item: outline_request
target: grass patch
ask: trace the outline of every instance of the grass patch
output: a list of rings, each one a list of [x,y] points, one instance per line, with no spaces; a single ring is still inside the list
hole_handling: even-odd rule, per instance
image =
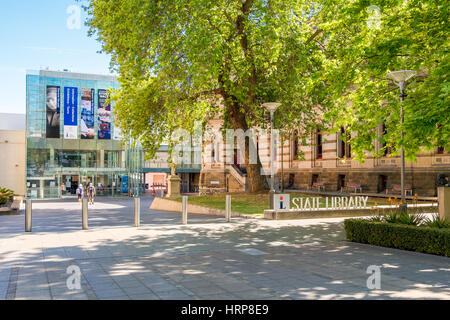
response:
[[[264,210],[269,208],[269,198],[268,194],[232,194],[231,199],[231,211],[240,213],[252,215],[263,216]],[[218,209],[225,210],[225,194],[212,194],[214,195],[193,196],[188,198],[188,202],[192,204]],[[182,197],[171,197],[170,200],[182,201]]]
[[[264,210],[270,209],[269,193],[247,194],[249,193],[233,193],[231,196],[231,211],[251,215],[263,216]],[[189,203],[217,209],[225,210],[225,198],[226,194],[223,193],[217,194],[197,196],[192,196],[187,199]],[[294,197],[301,197],[305,198],[310,197],[317,197],[314,195],[308,195],[297,193],[289,193],[291,199]],[[367,205],[369,207],[376,204],[378,202],[373,201],[369,198]],[[182,198],[180,197],[171,197],[167,199],[181,202]],[[321,207],[326,207],[323,199],[321,202]]]

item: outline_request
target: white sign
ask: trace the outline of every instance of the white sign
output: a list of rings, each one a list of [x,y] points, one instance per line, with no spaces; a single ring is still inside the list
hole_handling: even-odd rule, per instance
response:
[[[211,185],[219,185],[219,181],[211,181],[211,183],[210,181]]]
[[[274,209],[290,209],[290,195],[288,194],[275,194],[274,197]]]
[[[351,196],[349,197],[327,197],[323,198],[319,197],[298,197],[292,198],[292,205],[293,209],[298,210],[317,210],[322,207],[323,209],[338,210],[349,209],[366,208],[367,206],[368,196]]]

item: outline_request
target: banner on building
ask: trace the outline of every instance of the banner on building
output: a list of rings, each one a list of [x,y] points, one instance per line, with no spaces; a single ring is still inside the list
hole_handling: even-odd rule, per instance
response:
[[[108,95],[107,90],[103,89],[99,89],[98,92],[98,139],[111,139],[111,108],[109,103],[107,103]]]
[[[121,192],[124,193],[128,193],[128,176],[122,176],[121,188]]]
[[[94,89],[81,88],[81,114],[80,127],[81,139],[93,139],[95,134],[94,129]]]
[[[78,88],[74,87],[65,87],[64,90],[64,139],[77,139],[77,110]]]
[[[59,138],[60,136],[60,86],[47,86],[46,89],[46,138]]]

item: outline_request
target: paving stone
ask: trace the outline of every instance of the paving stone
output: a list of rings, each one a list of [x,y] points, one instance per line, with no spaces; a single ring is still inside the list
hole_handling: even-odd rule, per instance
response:
[[[238,298],[246,300],[254,300],[261,299],[265,297],[269,297],[272,295],[269,293],[258,291],[260,292],[256,291],[251,290],[253,291],[245,291],[233,293],[234,296],[235,294]]]
[[[98,299],[102,300],[106,300],[111,298],[118,297],[126,296],[126,295],[122,290],[106,291],[94,291]]]
[[[230,293],[225,293],[221,294],[212,294],[204,296],[202,296],[203,299],[208,300],[239,300],[239,298],[234,295]]]
[[[190,300],[191,298],[191,296],[182,292],[183,291],[177,290],[173,290],[171,291],[161,292],[157,293],[157,295],[160,299],[165,300],[185,300],[183,299]]]
[[[132,294],[128,295],[130,299],[135,300],[160,300],[160,299],[157,295],[150,293],[142,293],[140,294]]]
[[[188,280],[186,281],[181,281],[176,283],[188,289],[192,289],[202,287],[207,287],[211,285],[213,285],[213,283],[208,281],[209,282],[203,281]],[[167,287],[171,286],[173,287],[175,286],[169,285],[167,285]],[[154,288],[154,286],[151,287]]]
[[[119,281],[115,280],[115,283],[121,288],[127,288],[140,287],[144,286],[142,282],[136,280],[124,281]]]
[[[121,287],[122,290],[128,295],[134,295],[152,293],[152,291],[148,288],[142,285],[141,286],[133,287]]]
[[[200,287],[189,289],[193,292],[198,295],[202,295],[205,296],[211,294],[219,294],[226,293],[226,290],[218,286],[209,286],[205,287]]]

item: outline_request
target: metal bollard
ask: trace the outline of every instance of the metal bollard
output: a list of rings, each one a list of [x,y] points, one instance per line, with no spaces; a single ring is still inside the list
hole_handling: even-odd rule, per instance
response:
[[[226,195],[226,217],[225,217],[227,222],[230,222],[231,220],[231,195]]]
[[[26,199],[25,202],[26,206],[25,219],[25,232],[31,232],[32,230],[32,200],[30,199]]]
[[[140,199],[139,197],[135,197],[134,200],[134,225],[135,227],[139,227],[140,225]]]
[[[88,199],[84,197],[82,200],[82,228],[83,230],[87,230],[88,228]]]
[[[182,224],[187,224],[187,196],[183,196],[182,199]]]

